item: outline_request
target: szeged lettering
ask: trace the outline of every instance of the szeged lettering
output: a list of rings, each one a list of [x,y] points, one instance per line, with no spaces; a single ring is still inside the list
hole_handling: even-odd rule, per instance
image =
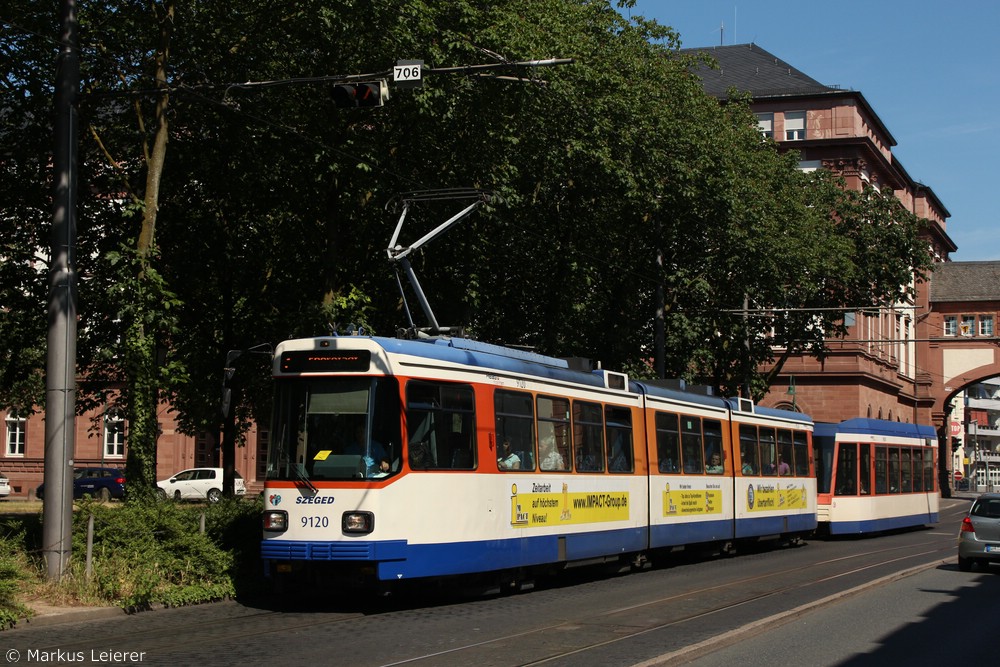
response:
[[[332,496],[311,496],[305,497],[301,496],[296,498],[296,504],[333,504],[336,499]]]

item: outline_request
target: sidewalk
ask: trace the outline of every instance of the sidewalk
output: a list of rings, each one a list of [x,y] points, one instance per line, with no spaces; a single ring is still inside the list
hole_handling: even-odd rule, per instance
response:
[[[39,627],[71,622],[117,618],[126,614],[125,610],[119,607],[75,606],[64,606],[52,605],[43,601],[35,600],[24,603],[35,613],[31,618],[22,618],[8,631],[26,627]]]

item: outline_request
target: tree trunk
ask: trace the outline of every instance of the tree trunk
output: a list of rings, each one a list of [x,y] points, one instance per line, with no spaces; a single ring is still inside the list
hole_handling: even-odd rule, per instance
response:
[[[155,331],[149,331],[145,323],[154,319],[146,316],[145,309],[158,307],[154,300],[144,296],[147,272],[154,247],[160,184],[165,160],[169,129],[167,115],[169,100],[167,78],[167,66],[175,13],[174,0],[166,0],[157,14],[159,26],[159,42],[156,55],[156,84],[160,91],[155,104],[155,131],[151,150],[145,150],[147,172],[142,225],[137,242],[139,296],[138,308],[125,340],[131,415],[126,466],[130,500],[140,501],[155,497],[156,467],[156,441],[159,429],[157,414],[159,387]]]

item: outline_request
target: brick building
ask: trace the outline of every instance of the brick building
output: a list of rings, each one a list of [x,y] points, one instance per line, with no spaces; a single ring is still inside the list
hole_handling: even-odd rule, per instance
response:
[[[45,423],[43,413],[21,416],[14,412],[0,411],[4,435],[4,448],[0,462],[0,471],[10,479],[11,497],[34,497],[34,491],[44,478]],[[208,433],[194,437],[181,434],[177,429],[176,417],[167,404],[161,403],[158,417],[160,432],[157,442],[157,479],[163,479],[186,468],[220,466],[217,438]],[[76,419],[74,465],[99,465],[124,469],[127,429],[124,420],[112,412],[93,411]],[[236,469],[246,480],[248,495],[263,488],[263,468],[266,463],[267,432],[254,426],[247,434],[247,445],[236,449]]]
[[[802,170],[828,169],[842,176],[848,188],[859,190],[867,184],[892,193],[914,214],[931,222],[927,238],[938,262],[945,262],[956,247],[945,231],[949,212],[927,186],[913,180],[891,151],[897,142],[860,92],[825,86],[753,43],[694,50],[710,54],[719,64],[719,69],[704,68],[698,72],[708,93],[724,101],[731,88],[750,94],[761,132],[775,140],[780,149],[798,150]],[[930,309],[928,284],[916,284],[916,299],[878,312],[846,313],[851,332],[844,341],[830,342],[830,354],[822,361],[803,355],[791,358],[762,404],[795,409],[809,414],[817,421],[839,421],[853,417],[868,417],[932,425],[935,397],[931,391],[932,379],[923,361],[923,347],[931,332],[926,316]]]

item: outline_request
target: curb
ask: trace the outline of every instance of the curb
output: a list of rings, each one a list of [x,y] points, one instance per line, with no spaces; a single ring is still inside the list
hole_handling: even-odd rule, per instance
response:
[[[21,619],[12,627],[8,631],[48,626],[66,623],[94,620],[106,620],[124,616],[128,613],[120,607],[96,607],[90,608],[70,609]]]

